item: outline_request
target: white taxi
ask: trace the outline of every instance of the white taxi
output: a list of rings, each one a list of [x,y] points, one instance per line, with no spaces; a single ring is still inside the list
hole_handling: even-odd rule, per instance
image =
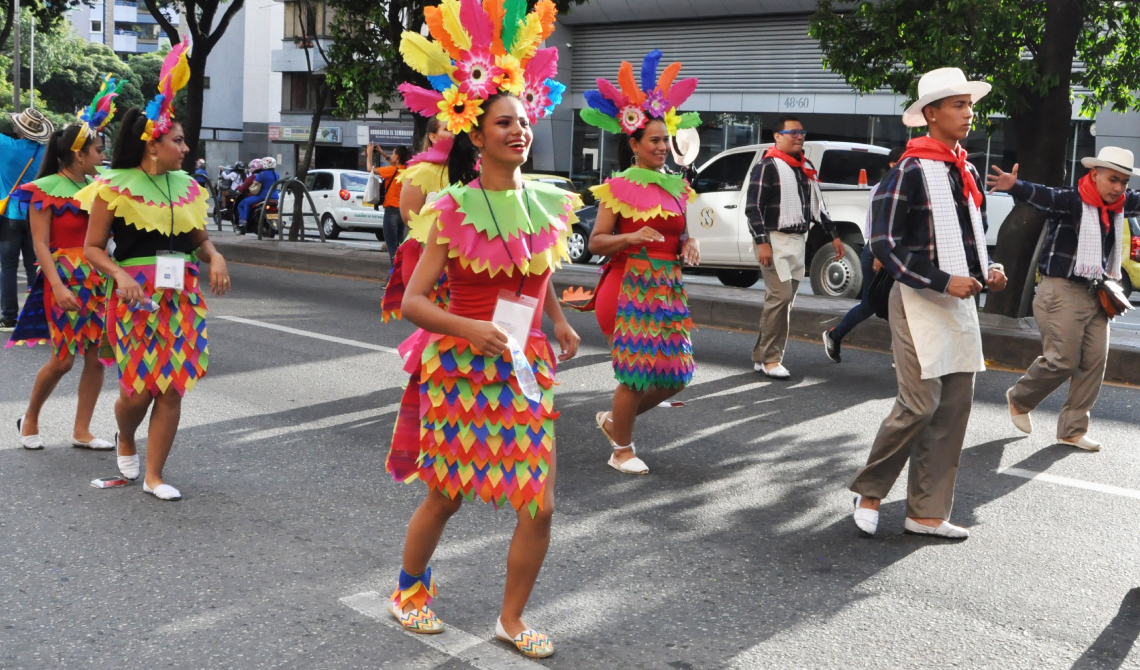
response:
[[[320,224],[327,239],[337,239],[342,231],[363,230],[373,231],[379,241],[383,241],[383,227],[384,211],[382,207],[378,209],[364,203],[363,198],[368,179],[368,173],[360,170],[328,169],[316,169],[308,172],[304,180],[312,198]],[[280,208],[282,212],[292,212],[292,194],[286,194]]]

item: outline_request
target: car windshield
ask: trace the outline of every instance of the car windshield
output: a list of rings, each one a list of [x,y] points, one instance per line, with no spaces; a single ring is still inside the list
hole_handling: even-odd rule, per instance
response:
[[[351,192],[364,192],[366,187],[368,178],[367,174],[342,173],[341,178],[341,187]]]

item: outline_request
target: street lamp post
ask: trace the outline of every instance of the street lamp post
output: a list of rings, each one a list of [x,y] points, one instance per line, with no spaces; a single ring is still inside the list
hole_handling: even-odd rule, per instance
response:
[[[13,54],[13,112],[18,113],[21,108],[21,83],[20,70],[21,66],[20,51],[20,0],[14,0],[13,7]]]

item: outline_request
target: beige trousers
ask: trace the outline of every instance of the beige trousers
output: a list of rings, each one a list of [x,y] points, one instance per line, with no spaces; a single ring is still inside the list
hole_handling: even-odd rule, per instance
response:
[[[1030,412],[1067,380],[1071,380],[1068,396],[1059,416],[1056,437],[1061,440],[1074,440],[1088,432],[1090,412],[1098,397],[1104,376],[1109,346],[1109,319],[1100,306],[1097,298],[1088,292],[1087,287],[1061,278],[1044,277],[1033,304],[1042,339],[1043,352],[1010,391],[1012,407],[1019,412]]]
[[[780,281],[775,266],[760,266],[766,289],[766,294],[759,326],[759,334],[752,355],[753,362],[763,364],[782,362],[790,327],[790,313],[799,284],[798,280]]]
[[[928,380],[921,380],[921,368],[910,333],[899,287],[896,283],[890,295],[890,324],[899,391],[894,407],[881,425],[865,466],[859,470],[849,484],[849,489],[864,496],[882,499],[888,494],[909,458],[907,517],[949,520],[953,504],[955,484],[968,420],[971,411],[975,373],[955,373]]]

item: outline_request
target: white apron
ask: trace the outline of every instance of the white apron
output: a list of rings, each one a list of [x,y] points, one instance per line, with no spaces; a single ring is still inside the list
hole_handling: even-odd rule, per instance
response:
[[[985,367],[980,329],[976,307],[973,299],[963,300],[928,289],[915,289],[900,283],[899,285],[907,322],[921,368],[921,380],[932,379],[955,373],[974,373],[984,371]]]
[[[787,282],[791,280],[802,281],[805,275],[806,234],[789,234],[776,231],[770,231],[769,236],[773,252],[773,265],[781,282]]]

